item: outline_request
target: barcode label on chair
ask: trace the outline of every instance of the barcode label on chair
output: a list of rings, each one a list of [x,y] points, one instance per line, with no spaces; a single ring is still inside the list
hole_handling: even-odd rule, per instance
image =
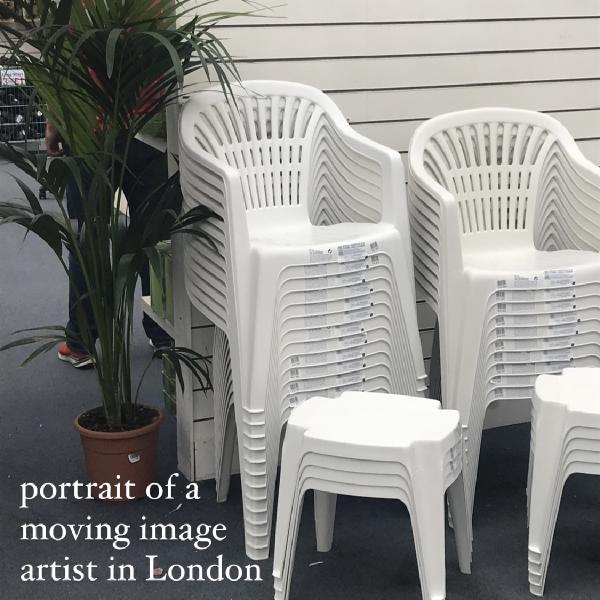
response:
[[[341,374],[336,376],[336,380],[338,385],[344,385],[357,384],[362,382],[363,378],[362,373],[357,373]]]
[[[327,315],[315,315],[317,316],[305,317],[304,320],[304,327],[310,328],[323,327],[327,325]]]
[[[557,350],[556,349],[550,350],[545,350],[543,351],[545,359],[552,361],[570,361],[573,357],[573,352],[571,347],[567,349],[563,349]]]
[[[337,367],[343,372],[358,371],[362,369],[364,364],[365,364],[362,359],[359,360],[349,361],[337,363]]]
[[[370,307],[355,309],[344,312],[344,321],[346,322],[353,321],[351,322],[357,321],[361,322],[370,318],[373,316]]]
[[[347,348],[351,346],[355,346],[366,343],[367,339],[367,335],[364,333],[360,333],[362,334],[342,338],[338,338],[339,343],[342,347]]]
[[[338,362],[348,360],[359,358],[364,356],[363,348],[361,345],[356,347],[350,348],[336,351],[336,357]]]
[[[304,310],[305,314],[310,315],[321,313],[327,313],[327,309],[328,305],[327,302],[319,302],[317,303],[310,303],[304,305]]]
[[[309,277],[313,277],[326,276],[327,274],[327,264],[312,264],[310,265],[305,265],[304,270],[305,276]],[[310,250],[309,256],[312,263],[312,255]]]
[[[335,251],[332,247],[328,249],[309,249],[309,263],[326,263],[334,261],[336,260]]]
[[[361,333],[362,329],[362,322],[352,322],[347,324],[338,326],[334,328],[335,332],[334,333],[340,337],[348,335],[353,335]]]
[[[313,290],[304,292],[304,298],[306,302],[312,302],[323,301],[328,299],[328,293],[327,289],[317,289]]]
[[[343,262],[354,261],[360,258],[365,258],[367,255],[366,246],[365,242],[356,242],[358,243],[349,244],[338,246],[337,251],[337,258],[338,262]]]
[[[546,285],[571,285],[575,283],[574,279],[575,275],[573,269],[562,269],[558,270],[553,270],[545,271],[543,275]]]
[[[322,288],[327,287],[327,283],[328,277],[310,277],[305,279],[304,280],[304,288],[307,290],[319,289]]]
[[[560,269],[558,270],[550,270],[537,273],[526,274],[520,273],[514,274],[511,281],[506,279],[497,280],[497,288],[501,290],[510,288],[521,289],[525,289],[550,287],[571,286],[576,285],[574,269]]]
[[[372,305],[370,293],[366,295],[355,298],[347,298],[344,300],[345,304],[345,310],[351,310],[362,309],[368,307]]]
[[[292,356],[290,359],[290,365],[293,367],[312,366],[328,362],[328,353],[318,353],[314,354],[310,354],[298,356]]]

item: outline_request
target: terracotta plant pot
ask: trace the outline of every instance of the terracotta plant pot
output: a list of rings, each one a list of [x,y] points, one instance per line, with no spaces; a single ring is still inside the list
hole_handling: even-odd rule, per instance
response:
[[[108,483],[113,487],[110,500],[119,501],[145,497],[147,485],[155,480],[156,460],[159,429],[164,417],[160,409],[153,409],[156,413],[156,418],[148,425],[131,431],[117,432],[100,432],[87,429],[81,426],[79,422],[81,414],[75,419],[74,424],[79,433],[84,451],[88,480],[99,485]],[[124,483],[129,480],[134,483],[127,498],[124,489]],[[98,496],[102,488],[98,488],[94,494]],[[120,498],[117,490],[121,489]],[[105,497],[100,499],[110,499]]]

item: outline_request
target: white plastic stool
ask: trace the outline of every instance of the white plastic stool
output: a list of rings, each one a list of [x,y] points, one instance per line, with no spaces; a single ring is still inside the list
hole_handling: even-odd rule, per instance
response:
[[[532,438],[530,464],[529,519],[528,569],[531,593],[540,597],[543,593],[554,530],[564,484],[571,474],[578,473],[600,475],[600,368],[586,369],[565,369],[561,376],[541,375],[536,382],[532,423]]]
[[[309,489],[315,490],[315,520],[318,551],[329,551],[333,540],[336,494],[380,498],[396,498],[406,504],[411,518],[423,598],[440,600],[445,598],[444,492],[456,481],[461,480],[462,454],[458,411],[441,409],[438,401],[377,393],[345,392],[338,398],[312,398],[294,410],[289,420],[283,447],[275,539],[274,568],[275,600],[287,600],[304,493]],[[471,540],[467,528],[467,516],[462,481],[448,489],[461,572],[470,573]]]

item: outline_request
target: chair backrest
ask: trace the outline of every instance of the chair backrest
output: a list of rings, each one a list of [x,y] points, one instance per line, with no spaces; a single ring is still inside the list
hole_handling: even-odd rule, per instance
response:
[[[194,125],[196,139],[203,150],[239,171],[241,176],[246,210],[269,207],[304,205],[306,200],[307,174],[310,159],[308,148],[319,120],[324,114],[323,101],[329,102],[323,94],[314,88],[287,82],[249,81],[234,89],[235,103],[219,90],[213,89],[200,95],[197,105],[200,110]]]
[[[411,150],[417,152],[426,172],[439,184],[451,193],[458,201],[461,231],[465,235],[486,232],[504,232],[527,231],[532,234],[538,180],[546,155],[556,139],[551,118],[536,112],[499,108],[489,108],[450,113],[430,120],[418,129]]]

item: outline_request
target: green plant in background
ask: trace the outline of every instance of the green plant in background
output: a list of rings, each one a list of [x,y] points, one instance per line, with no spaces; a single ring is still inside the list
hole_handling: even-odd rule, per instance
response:
[[[230,54],[212,31],[216,24],[238,13],[218,11],[218,0],[200,2],[189,0],[16,0],[15,26],[0,23],[0,30],[13,62],[22,66],[46,107],[46,118],[58,128],[69,150],[69,155],[55,158],[46,166],[46,159],[2,143],[0,155],[48,189],[56,198],[59,213],[46,210],[23,181],[16,179],[28,203],[0,202],[0,224],[17,223],[44,240],[56,255],[67,273],[65,250],[79,259],[87,286],[85,297],[80,297],[77,308],[82,344],[94,359],[108,431],[135,428],[136,395],[132,394],[130,345],[137,279],[148,257],[157,266],[156,244],[176,233],[204,235],[194,224],[217,216],[202,206],[180,215],[181,195],[177,176],[171,177],[152,192],[137,210],[126,218],[119,211],[123,179],[132,140],[146,125],[180,97],[185,75],[201,68],[209,79],[218,79],[226,95],[239,78]],[[25,363],[66,339],[65,327],[47,326],[14,333],[24,335],[1,349],[39,343]],[[183,384],[182,365],[188,366],[207,388],[210,384],[206,361],[194,351],[183,348],[170,348],[157,351],[170,357],[178,380]],[[82,194],[84,215],[81,230],[68,219],[65,196],[68,181],[75,182]],[[92,319],[86,312],[83,301],[90,303]],[[6,17],[10,11],[0,5],[0,15]]]

